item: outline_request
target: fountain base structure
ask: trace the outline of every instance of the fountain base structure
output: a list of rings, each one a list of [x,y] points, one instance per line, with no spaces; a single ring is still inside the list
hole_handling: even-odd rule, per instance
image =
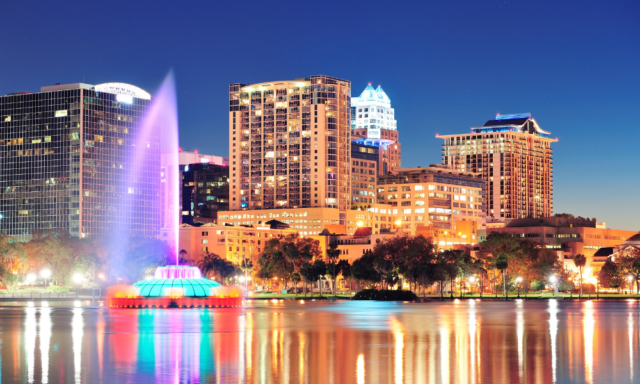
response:
[[[227,307],[238,307],[243,306],[243,299],[240,291],[231,287],[225,287],[216,282],[202,277],[198,268],[189,266],[169,266],[157,268],[154,278],[137,282],[129,292],[116,292],[109,300],[110,307],[127,308],[204,308]]]

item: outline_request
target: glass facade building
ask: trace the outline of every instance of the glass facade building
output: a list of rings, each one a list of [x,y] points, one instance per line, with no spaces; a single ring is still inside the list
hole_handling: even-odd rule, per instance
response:
[[[158,208],[160,196],[160,130],[157,126],[142,127],[143,118],[151,102],[151,96],[139,88],[127,84],[109,83],[96,86],[78,83],[45,87],[38,93],[21,92],[0,97],[0,218],[0,231],[27,241],[33,232],[50,230],[67,231],[74,237],[87,237],[117,229],[130,231],[134,235],[159,236],[160,214]]]
[[[227,211],[229,206],[229,167],[224,165],[212,164],[202,164],[180,165],[181,181],[182,189],[181,193],[182,205],[181,222],[192,225],[195,223],[217,223],[217,215],[219,211]]]

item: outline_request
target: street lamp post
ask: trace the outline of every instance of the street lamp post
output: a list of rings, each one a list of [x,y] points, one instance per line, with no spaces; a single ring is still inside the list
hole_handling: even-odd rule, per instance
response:
[[[472,285],[475,281],[476,280],[474,276],[470,276],[468,280],[469,280],[469,285],[471,293],[472,294],[473,294],[472,289]]]
[[[518,294],[517,292],[517,297],[519,300],[520,296],[520,283],[522,280],[522,278],[521,277],[517,277],[516,280],[517,290]]]
[[[43,269],[40,274],[43,279],[44,277],[45,281],[45,288],[46,288],[48,280],[51,276],[51,271],[48,269]]]
[[[632,285],[633,277],[634,276],[630,275],[627,277],[629,288],[629,295],[633,294],[632,293]]]
[[[556,294],[557,296],[557,277],[554,275],[553,275],[548,279],[552,282],[554,289],[554,298]]]

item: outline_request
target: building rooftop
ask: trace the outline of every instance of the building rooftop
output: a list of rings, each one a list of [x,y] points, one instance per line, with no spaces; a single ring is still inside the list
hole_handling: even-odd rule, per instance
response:
[[[495,118],[486,122],[483,127],[471,127],[472,133],[510,132],[523,133],[531,134],[546,138],[550,135],[550,132],[542,130],[536,121],[532,117],[530,113],[521,113],[523,114],[503,115],[497,114]]]

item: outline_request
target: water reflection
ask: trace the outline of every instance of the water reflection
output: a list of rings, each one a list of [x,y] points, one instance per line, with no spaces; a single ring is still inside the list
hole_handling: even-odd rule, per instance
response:
[[[40,302],[20,307],[3,307],[0,311],[1,382],[51,383],[55,382],[262,383],[458,383],[507,382],[511,383],[634,382],[638,356],[638,305],[634,302],[576,302],[550,300],[546,301],[481,301],[437,302],[420,304],[291,302],[253,302],[248,309],[192,310],[151,309],[147,310],[119,309],[47,305]]]
[[[47,302],[43,302],[40,312],[40,330],[39,334],[40,340],[41,369],[41,382],[45,384],[49,382],[49,358],[50,342],[52,333],[51,310],[49,307]]]
[[[593,304],[592,300],[585,302],[583,311],[584,313],[584,354],[585,376],[585,382],[589,383],[593,383],[593,370],[594,336],[595,322]]]
[[[551,342],[551,357],[552,375],[552,379],[553,383],[557,383],[557,377],[556,373],[557,369],[557,343],[558,321],[558,304],[557,300],[553,299],[549,301],[549,306],[548,310],[549,314],[549,330]]]
[[[83,323],[82,315],[83,311],[82,308],[73,308],[72,331],[73,352],[74,358],[74,383],[81,383],[82,361],[82,355]]]

